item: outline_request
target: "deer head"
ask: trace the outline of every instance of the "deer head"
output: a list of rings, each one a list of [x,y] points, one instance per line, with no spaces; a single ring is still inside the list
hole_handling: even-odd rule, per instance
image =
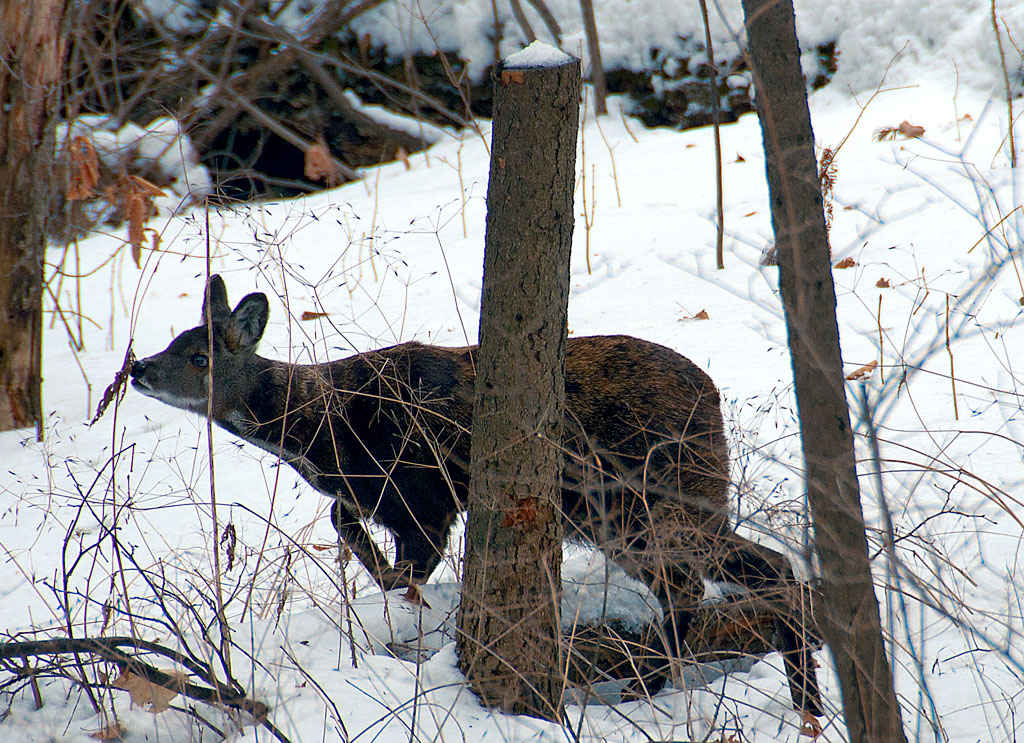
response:
[[[163,352],[135,362],[131,370],[132,384],[139,392],[173,406],[203,415],[207,413],[211,367],[214,387],[213,416],[215,420],[222,420],[236,410],[251,392],[257,380],[259,361],[255,349],[265,329],[269,313],[269,303],[264,293],[252,293],[243,298],[232,312],[229,305],[224,281],[218,274],[210,278],[205,294],[201,324],[178,335]],[[210,329],[212,325],[212,352],[210,348]]]

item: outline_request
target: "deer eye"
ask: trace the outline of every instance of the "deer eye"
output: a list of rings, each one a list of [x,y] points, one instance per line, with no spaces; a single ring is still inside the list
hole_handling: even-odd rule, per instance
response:
[[[192,355],[189,360],[192,365],[197,368],[202,369],[207,367],[209,362],[207,354],[202,353],[197,353]]]

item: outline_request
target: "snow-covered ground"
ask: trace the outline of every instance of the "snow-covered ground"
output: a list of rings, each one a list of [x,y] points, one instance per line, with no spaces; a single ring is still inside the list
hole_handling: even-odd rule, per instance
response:
[[[993,86],[999,79],[984,3],[820,3],[798,2],[801,30],[842,14],[845,37],[863,43],[862,57],[845,45],[839,68],[850,79],[813,94],[812,113],[819,146],[838,147],[832,238],[834,260],[852,259],[853,266],[835,271],[844,356],[849,372],[875,359],[882,364],[870,377],[847,384],[859,434],[868,432],[857,401],[866,396],[879,436],[881,475],[865,438],[860,439],[863,502],[872,527],[879,592],[908,733],[912,740],[1015,741],[1024,733],[1024,463],[1024,357],[1021,180],[1007,162],[1007,114]],[[257,289],[271,296],[272,315],[261,353],[294,361],[324,360],[409,339],[455,346],[475,341],[481,277],[489,124],[481,132],[448,137],[408,161],[366,170],[362,181],[302,199],[187,213],[156,223],[162,245],[136,269],[120,234],[96,234],[69,250],[50,248],[48,273],[57,303],[49,299],[44,344],[46,435],[41,444],[27,431],[0,434],[0,604],[4,633],[24,639],[41,635],[138,635],[170,645],[186,641],[200,659],[216,647],[211,499],[205,423],[131,391],[92,428],[86,424],[131,342],[140,357],[159,351],[179,332],[198,323],[207,249],[234,302]],[[386,643],[415,641],[416,609],[395,596],[381,597],[355,562],[345,565],[342,595],[326,502],[273,458],[217,430],[213,440],[218,524],[231,523],[238,542],[220,547],[221,591],[232,632],[231,670],[250,696],[268,704],[272,723],[291,740],[435,741],[532,740],[797,740],[799,729],[778,655],[709,683],[613,705],[570,705],[564,726],[490,713],[463,687],[450,642],[420,664],[371,653]],[[797,554],[802,544],[799,438],[775,269],[758,265],[771,237],[760,132],[753,115],[723,129],[728,267],[715,271],[712,132],[648,131],[621,116],[614,99],[609,116],[582,126],[570,308],[571,334],[628,333],[673,347],[707,370],[722,390],[733,440],[737,506],[746,534]],[[105,713],[96,714],[86,694],[62,681],[39,678],[40,711],[28,686],[0,698],[0,734],[8,741],[88,741],[117,722],[130,740],[218,740],[271,739],[248,720],[176,698],[162,715],[131,707],[128,693],[93,692]],[[571,593],[591,609],[602,602],[603,563],[575,547],[565,570]],[[424,626],[440,626],[457,600],[458,539],[453,554],[428,585]],[[817,654],[829,709],[823,740],[844,741],[837,684],[826,650]],[[874,132],[906,120],[927,130],[923,139],[874,142]],[[614,605],[631,617],[645,610],[643,591],[621,580]],[[865,108],[893,53],[906,40],[913,51]],[[1022,5],[1005,8],[1009,30],[1020,29]],[[892,560],[882,547],[889,519],[896,538]]]

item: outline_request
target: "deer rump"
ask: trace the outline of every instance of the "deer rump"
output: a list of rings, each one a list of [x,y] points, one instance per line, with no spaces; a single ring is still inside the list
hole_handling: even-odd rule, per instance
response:
[[[213,421],[240,437],[282,458],[318,491],[336,500],[331,515],[341,538],[385,590],[425,581],[443,557],[453,521],[467,502],[475,372],[473,358],[476,347],[453,348],[407,343],[317,365],[299,365],[265,359],[254,353],[270,313],[265,294],[249,294],[231,311],[222,279],[213,276],[204,301],[203,324],[179,335],[164,352],[135,363],[132,369],[133,386],[145,394],[205,416],[212,401]],[[686,633],[704,589],[702,576],[743,585],[768,596],[796,583],[785,556],[737,536],[728,522],[728,452],[717,389],[709,377],[688,359],[663,346],[627,336],[594,336],[568,339],[565,363],[565,411],[561,444],[564,456],[561,506],[568,538],[588,541],[654,592],[663,608],[665,651],[680,658]],[[784,658],[794,706],[813,715],[821,715],[810,644],[782,600],[775,603],[777,645]],[[367,532],[362,519],[372,519],[393,533],[396,549],[395,565],[391,565]],[[213,397],[209,400],[210,359],[207,317],[213,325]]]

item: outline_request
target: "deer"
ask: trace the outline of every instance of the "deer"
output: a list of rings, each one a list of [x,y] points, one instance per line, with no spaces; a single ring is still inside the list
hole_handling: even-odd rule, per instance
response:
[[[205,289],[200,325],[178,334],[164,351],[135,362],[130,371],[134,390],[168,404],[212,419],[219,427],[287,462],[315,490],[334,501],[330,514],[338,535],[383,590],[413,588],[427,580],[444,556],[454,521],[467,504],[477,346],[447,347],[408,342],[323,363],[297,364],[265,358],[255,352],[268,323],[270,305],[265,293],[249,293],[231,310],[224,279],[213,274]],[[812,652],[812,637],[775,597],[797,583],[787,557],[737,534],[730,524],[728,450],[718,388],[698,365],[667,347],[625,335],[570,337],[564,358],[565,402],[562,439],[561,511],[567,538],[588,542],[652,590],[662,608],[662,648],[669,657],[684,658],[686,633],[704,592],[703,578],[738,584],[763,597],[774,613],[775,647],[783,656],[793,705],[808,718],[822,715]],[[367,532],[366,520],[385,527],[395,538],[394,565]]]

